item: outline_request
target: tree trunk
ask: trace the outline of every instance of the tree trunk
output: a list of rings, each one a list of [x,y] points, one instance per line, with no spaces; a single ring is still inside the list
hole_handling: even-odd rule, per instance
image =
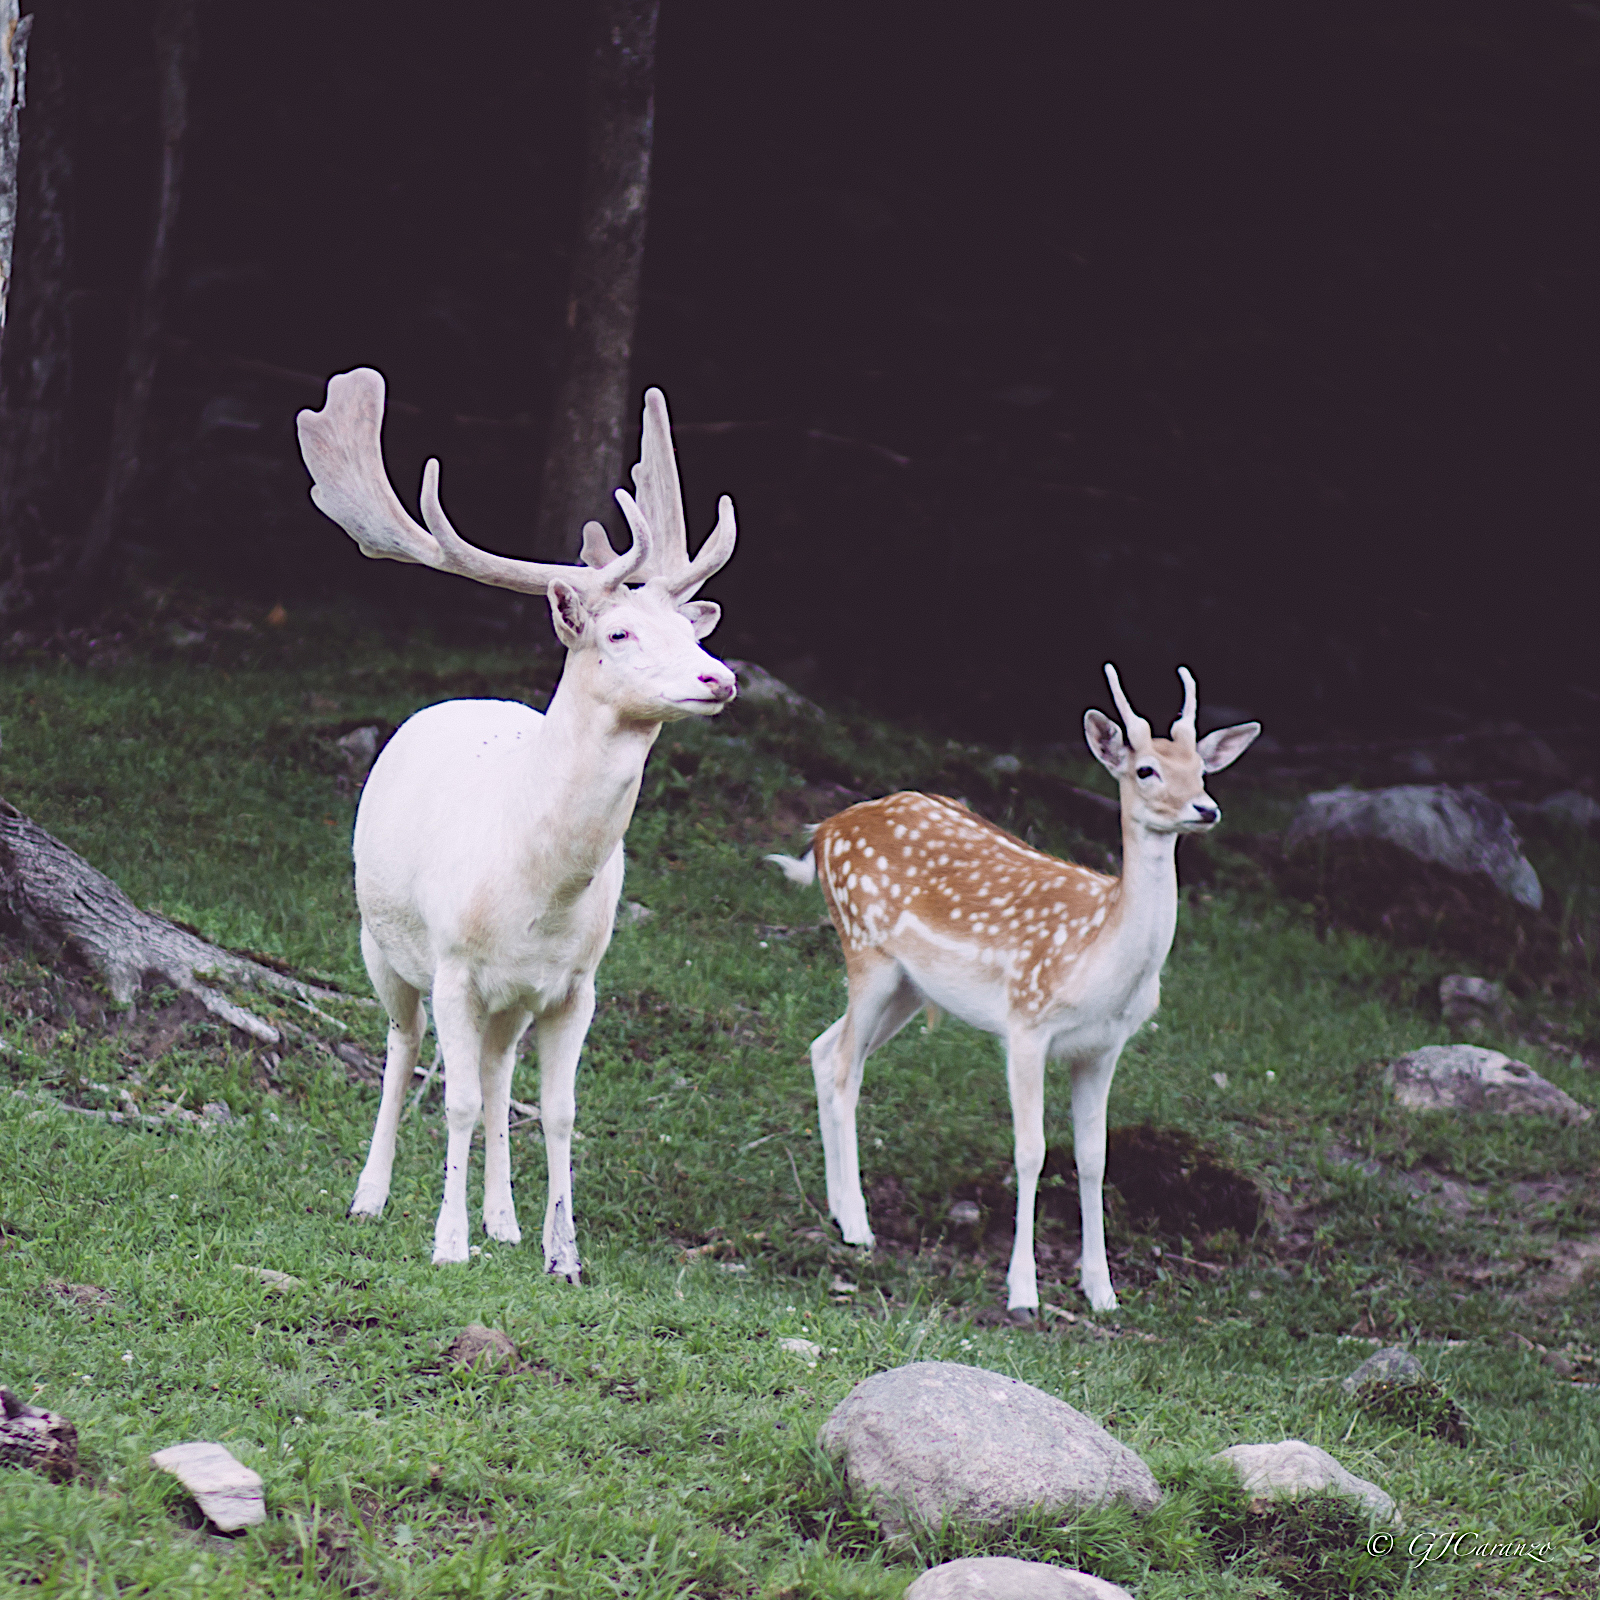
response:
[[[189,88],[196,48],[196,0],[161,0],[155,30],[159,84],[162,151],[154,233],[130,319],[126,358],[115,407],[104,487],[90,520],[77,568],[79,580],[92,580],[100,570],[118,529],[139,473],[149,403],[157,368],[179,204],[184,138],[187,129]]]
[[[71,9],[59,4],[47,14],[30,48],[28,139],[18,170],[20,232],[13,274],[18,285],[4,361],[0,368],[0,618],[27,608],[30,581],[62,547],[61,530],[68,520],[71,498],[67,490],[68,411],[73,383],[68,312],[68,215],[72,173],[71,104],[74,90],[68,60],[76,36]]]
[[[216,946],[172,922],[136,907],[114,882],[0,798],[0,931],[51,951],[65,951],[96,972],[118,1003],[128,1003],[150,976],[198,999],[212,1014],[268,1045],[280,1044],[284,1030],[231,1001],[201,979],[202,975],[291,995],[304,1003],[313,998],[348,999]]]
[[[17,209],[17,180],[19,135],[18,114],[25,103],[26,48],[32,17],[19,19],[18,0],[0,0],[0,349],[3,349],[7,300],[10,287],[12,255]]]
[[[659,0],[594,0],[586,102],[586,159],[578,229],[570,273],[563,371],[549,432],[533,554],[543,560],[576,560],[586,519],[608,520],[613,490],[622,483],[624,426],[631,409],[631,365],[648,210],[649,176],[653,138],[655,42]]]

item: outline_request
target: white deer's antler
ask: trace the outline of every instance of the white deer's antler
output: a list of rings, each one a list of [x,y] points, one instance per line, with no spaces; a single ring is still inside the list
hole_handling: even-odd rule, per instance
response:
[[[617,496],[635,537],[631,549],[620,555],[613,550],[600,523],[588,522],[583,531],[582,564],[542,563],[494,555],[470,545],[457,534],[439,503],[437,460],[430,459],[424,469],[421,499],[424,528],[411,519],[395,494],[383,465],[381,439],[385,386],[381,373],[360,367],[330,379],[324,409],[299,413],[297,424],[303,458],[313,478],[312,502],[354,538],[365,555],[419,564],[486,584],[532,594],[544,594],[553,580],[565,581],[592,597],[614,592],[624,583],[658,582],[672,600],[685,601],[731,556],[736,536],[731,501],[722,497],[717,526],[693,563],[687,557],[683,515],[664,397],[655,388],[647,393],[641,459],[633,474],[643,508],[619,489]]]
[[[1171,726],[1170,737],[1177,741],[1185,741],[1192,746],[1196,740],[1196,727],[1197,691],[1195,680],[1187,667],[1179,666],[1177,672],[1184,686],[1185,694],[1182,712]]]
[[[717,523],[692,563],[687,554],[687,528],[665,396],[657,387],[646,390],[639,462],[632,470],[635,494],[619,489],[615,495],[637,543],[642,527],[650,533],[652,554],[631,580],[652,582],[678,603],[687,600],[731,558],[737,536],[732,501],[726,494],[719,499]],[[586,524],[583,559],[592,566],[599,566],[616,557],[603,527],[597,523]]]

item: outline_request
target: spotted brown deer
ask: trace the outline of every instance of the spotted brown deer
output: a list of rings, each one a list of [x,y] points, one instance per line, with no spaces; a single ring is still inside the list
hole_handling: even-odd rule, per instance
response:
[[[1082,1225],[1081,1285],[1096,1312],[1117,1307],[1105,1253],[1102,1194],[1108,1093],[1122,1047],[1158,1008],[1160,974],[1174,936],[1178,900],[1175,855],[1178,836],[1212,829],[1221,817],[1203,779],[1237,760],[1261,730],[1253,721],[1196,738],[1196,682],[1183,667],[1184,707],[1168,738],[1155,737],[1127,701],[1113,666],[1104,669],[1127,734],[1097,709],[1085,713],[1085,733],[1091,751],[1117,780],[1121,794],[1123,869],[1120,879],[1043,854],[949,798],[905,792],[853,806],[820,824],[805,857],[768,856],[795,883],[819,880],[846,959],[849,1007],[812,1045],[829,1206],[846,1242],[870,1248],[874,1242],[860,1183],[856,1113],[866,1057],[929,1005],[1005,1040],[1015,1145],[1018,1212],[1008,1278],[1008,1308],[1020,1318],[1038,1307],[1033,1235],[1036,1191],[1045,1156],[1043,1102],[1046,1061],[1069,1064]]]
[[[520,1242],[510,1174],[508,1111],[516,1046],[529,1024],[536,1026],[549,1183],[543,1237],[546,1270],[576,1283],[581,1272],[573,1218],[570,1163],[576,1067],[595,1005],[594,974],[611,938],[623,873],[623,835],[632,816],[647,756],[665,721],[718,714],[735,695],[734,674],[699,647],[720,616],[717,605],[693,597],[734,552],[733,503],[723,496],[715,529],[691,562],[665,401],[658,389],[647,391],[635,497],[616,491],[634,543],[619,557],[598,522],[585,525],[581,565],[543,564],[491,555],[462,542],[440,507],[436,460],[424,469],[421,527],[405,512],[389,483],[380,453],[384,379],[368,368],[331,378],[323,411],[300,413],[298,427],[315,503],[371,556],[413,562],[494,586],[548,596],[554,628],[567,651],[564,671],[544,715],[511,701],[459,700],[428,707],[405,723],[377,758],[362,794],[353,838],[363,958],[390,1022],[381,1102],[370,1151],[350,1209],[352,1216],[378,1216],[387,1201],[403,1097],[419,1056],[429,996],[444,1060],[447,1143],[444,1197],[435,1232],[434,1263],[463,1262],[469,1255],[466,1179],[471,1137],[481,1112],[486,1130],[484,1226],[494,1241]]]

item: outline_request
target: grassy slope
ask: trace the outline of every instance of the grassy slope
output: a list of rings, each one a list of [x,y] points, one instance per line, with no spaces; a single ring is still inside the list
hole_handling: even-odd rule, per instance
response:
[[[1147,1524],[1100,1512],[1067,1527],[1024,1527],[980,1547],[1077,1561],[1150,1597],[1300,1592],[1592,1593],[1600,1390],[1564,1384],[1507,1336],[1584,1347],[1598,1303],[1592,1286],[1543,1313],[1440,1264],[1503,1259],[1507,1276],[1554,1237],[1595,1227],[1598,1131],[1399,1115],[1367,1064],[1445,1035],[1408,997],[1452,964],[1313,927],[1246,877],[1186,900],[1159,1021],[1126,1052],[1111,1119],[1185,1128],[1286,1196],[1312,1245],[1290,1260],[1270,1242],[1148,1240],[1118,1226],[1121,1338],[981,1327],[1004,1255],[935,1245],[951,1196],[1005,1179],[1010,1126],[997,1044],[957,1026],[906,1033],[871,1062],[860,1124],[869,1169],[896,1176],[931,1248],[860,1263],[826,1242],[810,1205],[823,1191],[805,1044],[841,1007],[840,964],[819,903],[755,868],[804,773],[874,791],[914,783],[980,799],[1050,848],[1085,847],[1044,802],[1007,797],[979,752],[844,718],[823,727],[747,707],[711,726],[670,729],[653,760],[630,845],[629,895],[657,913],[613,942],[580,1086],[577,1212],[592,1283],[573,1293],[543,1281],[534,1248],[488,1248],[465,1269],[435,1273],[427,1261],[440,1151],[437,1110],[408,1120],[386,1220],[358,1227],[342,1219],[376,1099],[309,1062],[288,1061],[280,1096],[221,1046],[167,1056],[157,1074],[198,1100],[226,1092],[242,1123],[211,1133],[138,1134],[0,1099],[0,1379],[77,1422],[93,1482],[65,1489],[0,1472],[0,1584],[29,1593],[308,1594],[367,1584],[395,1594],[809,1593],[890,1595],[958,1539],[885,1558],[810,1445],[825,1411],[866,1373],[913,1358],[971,1360],[1033,1381],[1090,1412],[1143,1454],[1174,1493]],[[286,649],[274,665],[13,669],[0,689],[5,794],[125,886],[225,943],[264,949],[362,988],[347,875],[351,800],[308,722],[404,714],[469,682],[536,687],[524,660],[365,647]],[[1338,1537],[1281,1570],[1228,1542],[1242,1515],[1199,1466],[1216,1447],[1289,1434],[1322,1443],[1401,1500],[1412,1531],[1465,1527],[1557,1546],[1549,1564],[1453,1558],[1368,1571]],[[1355,1324],[1420,1339],[1423,1359],[1475,1425],[1467,1450],[1361,1414],[1336,1387],[1366,1349],[1336,1338]],[[221,1439],[265,1475],[273,1522],[239,1542],[184,1530],[181,1493],[145,1466],[152,1448],[192,1437]],[[1332,1141],[1400,1168],[1422,1161],[1485,1188],[1485,1212],[1455,1222],[1326,1153]],[[117,1086],[127,1067],[109,1044],[87,1040],[46,1060],[14,1047],[6,1070],[31,1087]],[[448,1338],[474,1319],[505,1328],[537,1370],[513,1378],[439,1371]],[[1590,1178],[1535,1217],[1506,1202],[1507,1184],[1560,1172]],[[1247,769],[1217,782],[1230,816],[1269,822],[1282,799],[1246,793]],[[115,1306],[91,1317],[49,1293],[50,1278],[106,1286]],[[525,1226],[542,1208],[542,1152],[518,1136]],[[296,1273],[308,1287],[280,1298],[229,1268],[241,1261]],[[1583,1071],[1522,1045],[1517,1053],[1592,1103]],[[1065,1085],[1057,1078],[1046,1115],[1053,1145],[1070,1142]],[[1171,1255],[1233,1253],[1232,1267],[1183,1272]],[[1088,764],[1056,757],[1029,767],[1088,784]],[[790,1333],[825,1346],[815,1368],[776,1344]],[[1065,1281],[1044,1287],[1047,1302],[1083,1309]],[[715,1238],[724,1248],[686,1262],[681,1246]],[[348,1014],[376,1049],[377,1019]]]

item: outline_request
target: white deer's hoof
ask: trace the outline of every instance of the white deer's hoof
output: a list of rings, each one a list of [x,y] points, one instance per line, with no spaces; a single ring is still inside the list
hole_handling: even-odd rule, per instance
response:
[[[491,1218],[486,1215],[484,1220],[485,1232],[490,1239],[496,1242],[513,1245],[520,1244],[522,1238],[521,1231],[514,1213]]]
[[[1093,1310],[1098,1313],[1114,1311],[1118,1308],[1118,1300],[1112,1288],[1108,1284],[1104,1286],[1094,1286],[1084,1285],[1083,1290]]]
[[[457,1264],[466,1262],[469,1258],[467,1230],[463,1227],[458,1229],[439,1230],[436,1234],[432,1260],[434,1265]]]
[[[558,1260],[547,1260],[546,1269],[547,1274],[561,1279],[569,1284],[576,1285],[581,1283],[581,1264],[575,1260],[565,1263]]]
[[[1007,1321],[1013,1325],[1020,1326],[1032,1326],[1038,1322],[1038,1312],[1036,1306],[1012,1306],[1007,1309]]]
[[[358,1183],[357,1190],[349,1208],[348,1216],[354,1218],[375,1218],[381,1215],[387,1200],[387,1187],[369,1183],[364,1180]]]

